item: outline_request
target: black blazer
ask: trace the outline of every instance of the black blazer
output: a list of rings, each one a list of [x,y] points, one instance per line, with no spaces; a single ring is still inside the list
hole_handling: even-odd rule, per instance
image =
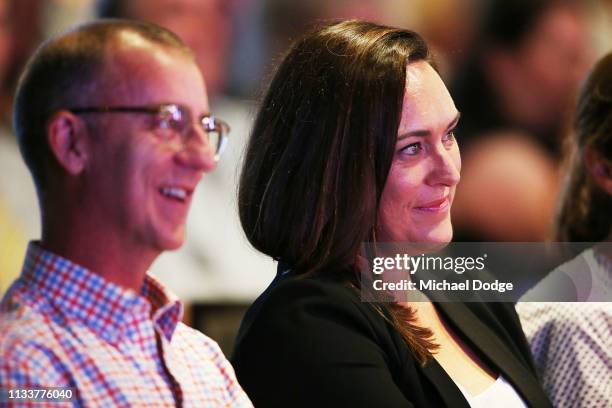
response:
[[[242,322],[232,360],[239,382],[257,407],[460,407],[469,408],[469,404],[451,379],[433,357],[423,368],[417,363],[397,331],[368,304],[361,301],[358,293],[332,278],[302,278],[280,273],[268,288],[252,305]],[[503,375],[530,407],[552,407],[537,381],[528,345],[512,305],[501,303],[436,303],[437,308],[456,332],[486,364]]]

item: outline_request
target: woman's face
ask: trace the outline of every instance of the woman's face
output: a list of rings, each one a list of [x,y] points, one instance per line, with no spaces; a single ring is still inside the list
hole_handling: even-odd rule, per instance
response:
[[[427,62],[421,61],[408,64],[406,74],[406,87],[400,124],[392,164],[380,202],[377,237],[380,242],[445,243],[452,239],[452,228],[450,216],[450,208],[453,201],[456,186],[460,178],[461,161],[458,147],[453,132],[459,118],[459,114],[450,95],[440,77]]]

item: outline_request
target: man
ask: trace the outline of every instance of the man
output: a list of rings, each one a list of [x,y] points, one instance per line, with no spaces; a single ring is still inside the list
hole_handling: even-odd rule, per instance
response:
[[[240,224],[236,203],[236,187],[239,177],[238,172],[256,108],[255,103],[226,95],[229,80],[228,73],[235,68],[230,62],[232,44],[236,42],[237,29],[246,27],[235,25],[255,3],[249,0],[101,0],[96,3],[99,17],[123,18],[152,22],[177,34],[193,51],[206,79],[209,101],[215,113],[232,124],[231,141],[214,173],[203,181],[200,190],[193,195],[191,216],[187,224],[189,241],[178,250],[162,254],[150,270],[153,274],[162,278],[184,299],[194,304],[215,304],[206,314],[206,319],[200,319],[205,323],[215,321],[215,314],[223,319],[223,327],[210,323],[210,330],[217,330],[217,339],[226,350],[230,350],[244,310],[261,293],[272,279],[276,270],[274,262],[253,248],[246,238]],[[260,56],[239,51],[242,70]],[[180,267],[181,275],[169,281],[170,274],[175,267]],[[259,76],[251,67],[246,69],[249,75]],[[243,305],[244,309],[238,309],[236,305]],[[233,315],[234,319],[226,318]]]
[[[228,127],[210,115],[204,82],[190,50],[173,34],[152,24],[121,21],[100,21],[84,25],[47,42],[34,54],[22,77],[16,94],[14,123],[21,151],[36,183],[42,217],[42,240],[30,243],[21,275],[3,299],[0,311],[0,387],[10,403],[15,390],[54,387],[73,390],[73,403],[88,406],[251,406],[235,379],[233,370],[213,341],[180,323],[183,305],[146,272],[161,251],[178,248],[183,242],[186,217],[194,189],[204,173],[214,169]]]

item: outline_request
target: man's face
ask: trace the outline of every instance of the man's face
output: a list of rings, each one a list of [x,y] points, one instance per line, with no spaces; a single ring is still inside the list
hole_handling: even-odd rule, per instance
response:
[[[185,223],[193,191],[204,173],[214,168],[213,152],[205,140],[202,130],[193,123],[186,142],[169,144],[160,138],[160,129],[156,129],[155,116],[147,113],[105,113],[87,116],[87,120],[91,121],[89,160],[84,176],[83,188],[86,202],[91,208],[90,217],[98,217],[93,233],[105,233],[109,245],[118,244],[125,250],[158,252],[178,248],[184,241]],[[95,105],[100,106],[148,106],[174,102],[188,108],[194,118],[210,112],[203,77],[194,62],[179,52],[141,41],[128,38],[122,48],[109,53],[108,70],[100,87],[108,89]]]

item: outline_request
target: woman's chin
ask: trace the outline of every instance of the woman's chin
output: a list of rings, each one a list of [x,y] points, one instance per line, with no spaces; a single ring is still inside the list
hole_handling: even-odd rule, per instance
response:
[[[385,245],[390,249],[404,253],[411,253],[413,254],[434,252],[442,249],[450,243],[453,237],[453,230],[449,219],[427,228],[413,228],[409,230],[399,231],[390,231],[386,233],[383,231],[379,235],[378,243]]]
[[[409,255],[416,255],[424,253],[430,253],[442,250],[449,244],[452,239],[452,229],[448,231],[440,231],[442,230],[432,231],[427,234],[422,234],[418,236],[414,236],[407,240],[400,242],[395,241],[393,246],[396,250]]]
[[[453,232],[452,227],[450,223],[444,223],[447,225],[441,225],[436,228],[429,231],[413,241],[416,244],[420,247],[422,247],[424,252],[432,252],[443,249],[445,247],[452,241],[453,236]]]

